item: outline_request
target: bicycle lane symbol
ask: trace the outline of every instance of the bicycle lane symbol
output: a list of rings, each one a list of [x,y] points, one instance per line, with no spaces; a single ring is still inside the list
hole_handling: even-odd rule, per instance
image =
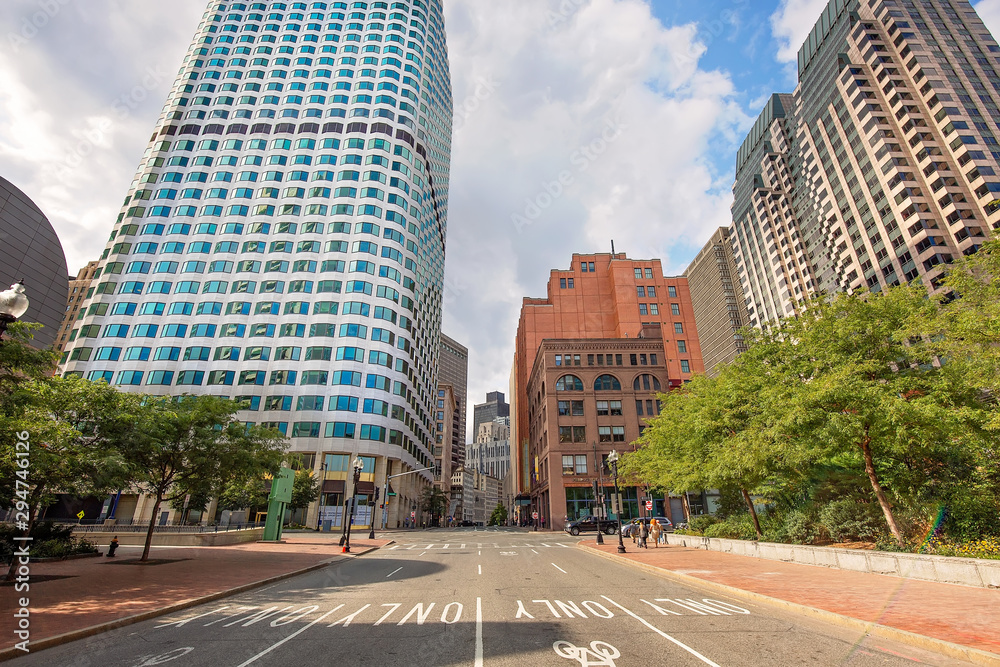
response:
[[[606,642],[596,641],[591,642],[590,648],[577,646],[568,641],[560,640],[553,643],[553,651],[562,658],[575,660],[580,663],[582,667],[595,667],[599,666],[616,667],[615,659],[621,656],[620,651]]]

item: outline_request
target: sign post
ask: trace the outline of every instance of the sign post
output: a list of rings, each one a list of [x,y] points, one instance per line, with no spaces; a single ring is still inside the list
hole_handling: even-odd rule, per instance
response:
[[[294,478],[294,471],[289,468],[282,467],[278,475],[273,478],[271,491],[268,501],[268,509],[262,542],[280,542],[285,507],[291,501]]]

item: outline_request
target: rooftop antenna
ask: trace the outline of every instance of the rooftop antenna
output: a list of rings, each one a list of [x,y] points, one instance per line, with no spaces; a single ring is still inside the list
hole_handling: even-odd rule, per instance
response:
[[[611,244],[612,254],[613,256],[615,253],[614,242],[615,241],[611,240]]]

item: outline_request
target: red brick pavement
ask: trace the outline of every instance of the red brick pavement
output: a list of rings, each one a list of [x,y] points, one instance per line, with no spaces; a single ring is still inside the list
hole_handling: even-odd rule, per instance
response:
[[[670,545],[639,550],[626,540],[627,553],[621,557],[674,572],[803,605],[993,653],[1000,653],[1000,590],[970,587],[776,561]],[[603,546],[597,546],[592,539],[581,542],[580,546],[617,555],[617,540],[610,540]]]
[[[129,565],[120,562],[141,557],[142,547],[119,547],[114,559],[100,557],[32,564],[30,576],[61,576],[66,578],[31,582],[29,593],[17,593],[11,585],[0,588],[0,652],[14,645],[12,615],[17,598],[27,596],[30,600],[32,642],[150,611],[308,568],[332,559],[349,558],[388,544],[391,540],[352,539],[352,555],[343,554],[336,535],[285,534],[283,544],[252,543],[229,546],[197,547],[153,547],[149,558],[176,561],[157,565]]]

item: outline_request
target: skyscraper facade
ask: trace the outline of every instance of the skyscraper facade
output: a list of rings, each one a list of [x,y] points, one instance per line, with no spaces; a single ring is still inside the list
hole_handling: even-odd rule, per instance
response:
[[[546,298],[524,298],[518,325],[512,374],[512,394],[511,437],[518,492],[528,491],[538,474],[530,453],[531,433],[529,386],[542,342],[548,339],[618,339],[642,337],[644,328],[658,326],[658,344],[663,348],[659,356],[660,374],[669,380],[662,389],[678,386],[694,374],[705,372],[687,278],[664,276],[659,260],[631,260],[624,253],[573,254],[569,270],[551,270]],[[605,366],[606,356],[603,349],[596,353],[581,355],[586,366]],[[620,381],[629,383],[639,374],[637,369],[628,368],[629,377]],[[648,365],[646,354],[628,365]],[[579,353],[574,364],[581,364]]]
[[[290,447],[325,476],[323,505],[343,504],[350,459],[359,454],[364,462],[363,487],[366,492],[393,473],[431,466],[447,219],[452,106],[442,0],[395,2],[213,2],[209,3],[114,226],[89,293],[86,315],[72,332],[64,373],[107,381],[123,389],[165,395],[207,393],[241,400],[245,421],[273,426],[290,437]],[[432,479],[428,472],[397,479],[388,522]],[[374,498],[363,492],[358,510]]]
[[[868,288],[875,291],[918,278],[933,289],[949,261],[977,250],[991,229],[1000,225],[1000,142],[1000,47],[966,0],[830,0],[798,54],[798,85],[793,96],[773,96],[738,154],[734,210],[734,245],[752,322],[760,324],[776,315],[788,315],[804,293]]]
[[[493,422],[498,417],[509,417],[510,413],[510,407],[507,403],[503,392],[495,391],[487,393],[485,403],[474,405],[474,426],[472,435],[473,441],[478,441],[479,437],[479,433],[481,425]]]
[[[716,376],[720,366],[730,363],[737,355],[746,350],[746,343],[740,330],[749,325],[746,305],[735,268],[729,229],[723,227],[718,229],[684,273],[688,281],[691,294],[691,303],[697,325],[700,345],[707,375]]]
[[[464,447],[467,438],[466,425],[468,374],[468,348],[450,337],[442,333],[440,337],[439,350],[439,357],[438,382],[452,385],[456,401],[458,406],[456,415],[459,421],[453,431],[454,443],[455,448],[462,451],[460,463],[464,460]]]

